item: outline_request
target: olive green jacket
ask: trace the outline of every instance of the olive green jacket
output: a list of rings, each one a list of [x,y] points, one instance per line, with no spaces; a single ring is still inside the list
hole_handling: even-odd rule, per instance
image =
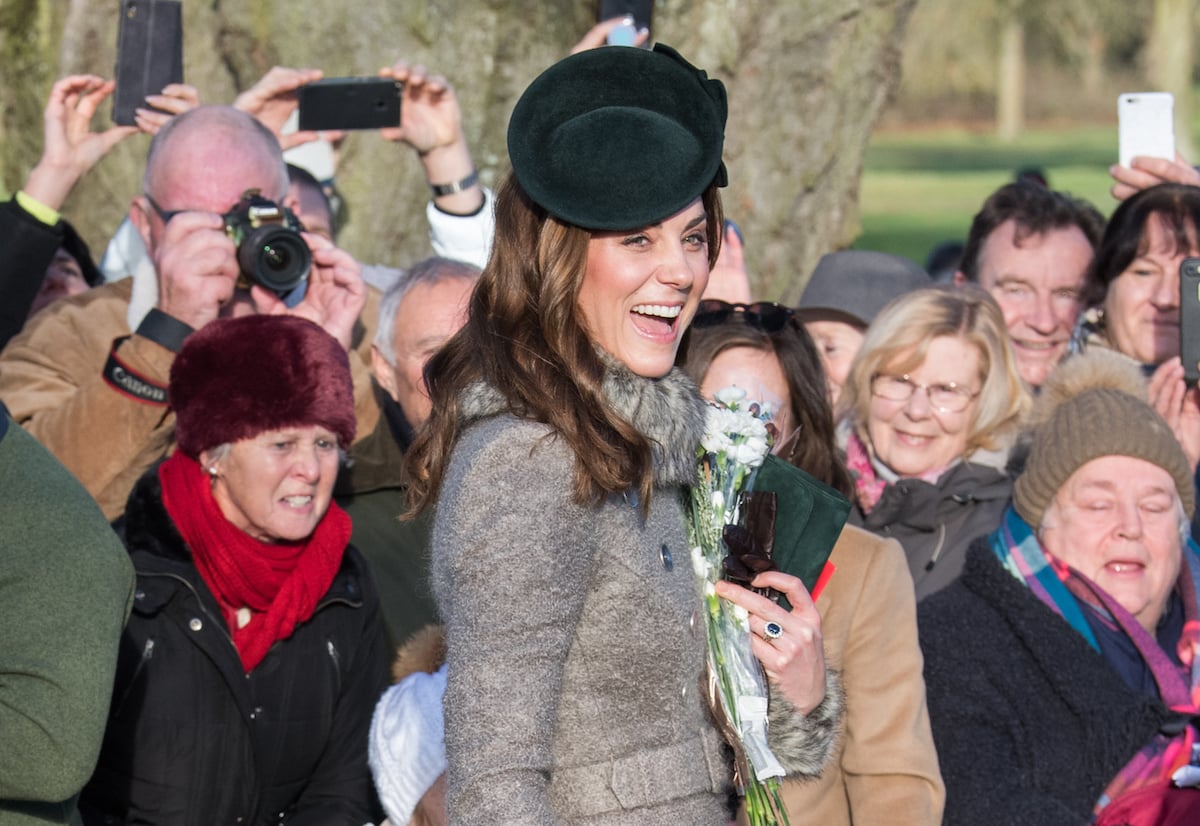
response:
[[[0,603],[0,825],[77,823],[76,798],[94,770],[106,722],[121,632],[132,601],[135,575],[127,553],[94,501],[64,467],[13,421],[0,403]]]

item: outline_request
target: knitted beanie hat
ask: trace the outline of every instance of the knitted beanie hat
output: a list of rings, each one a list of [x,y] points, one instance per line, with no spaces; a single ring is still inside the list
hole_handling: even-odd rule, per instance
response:
[[[1146,381],[1136,365],[1118,353],[1094,347],[1085,354],[1069,359],[1050,376],[1035,404],[1031,422],[1032,438],[1024,471],[1014,484],[1014,507],[1030,526],[1038,527],[1056,493],[1076,470],[1091,460],[1107,456],[1125,456],[1142,459],[1160,467],[1172,476],[1186,513],[1190,515],[1196,506],[1190,464],[1172,430],[1147,400]]]
[[[295,316],[250,315],[212,321],[188,337],[171,367],[168,397],[176,415],[175,436],[179,450],[194,458],[206,449],[255,437],[263,431],[320,425],[336,433],[341,448],[348,448],[354,438],[356,424],[353,389],[347,353],[336,340],[315,323]]]
[[[391,824],[407,824],[423,796],[446,769],[442,699],[446,685],[446,665],[434,673],[415,672],[390,688],[377,704],[371,725],[368,747],[369,763],[379,796]]]

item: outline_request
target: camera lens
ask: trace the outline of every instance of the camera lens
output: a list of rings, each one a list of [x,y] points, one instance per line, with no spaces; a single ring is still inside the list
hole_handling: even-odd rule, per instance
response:
[[[279,295],[288,294],[307,278],[311,267],[311,254],[302,237],[292,230],[276,226],[261,226],[248,233],[238,247],[238,259],[241,270],[255,282]]]

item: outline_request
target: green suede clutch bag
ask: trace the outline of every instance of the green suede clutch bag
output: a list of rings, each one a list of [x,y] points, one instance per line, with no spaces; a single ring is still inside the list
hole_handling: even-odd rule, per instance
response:
[[[773,558],[779,569],[801,579],[811,594],[822,572],[849,514],[850,502],[838,492],[790,463],[770,454],[758,470],[752,486],[753,491],[774,492],[777,502]],[[791,610],[786,598],[780,598],[780,604]]]

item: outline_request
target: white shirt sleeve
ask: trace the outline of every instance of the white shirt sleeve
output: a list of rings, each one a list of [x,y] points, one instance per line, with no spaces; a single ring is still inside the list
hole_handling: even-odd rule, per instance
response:
[[[490,251],[494,230],[494,195],[488,188],[482,187],[485,200],[481,209],[472,216],[458,216],[443,212],[436,207],[431,200],[427,205],[427,217],[430,227],[431,246],[438,256],[463,261],[481,268],[485,265]]]

